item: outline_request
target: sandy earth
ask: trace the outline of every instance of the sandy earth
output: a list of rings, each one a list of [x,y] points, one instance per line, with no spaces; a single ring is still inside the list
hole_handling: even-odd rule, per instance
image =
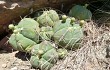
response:
[[[0,51],[0,62],[1,66],[0,64],[0,70],[31,70],[31,66],[28,60],[29,58],[28,59],[25,53],[21,53],[17,51],[9,53],[9,52],[4,51]],[[34,70],[33,68],[32,70]]]

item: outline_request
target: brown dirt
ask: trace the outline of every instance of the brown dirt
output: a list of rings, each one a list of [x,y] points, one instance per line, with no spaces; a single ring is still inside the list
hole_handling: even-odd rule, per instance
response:
[[[9,53],[5,51],[1,51],[0,54],[0,62],[1,66],[0,64],[0,70],[30,70],[31,69],[31,65],[28,60],[28,55],[27,57],[26,53],[22,53],[17,51]],[[18,69],[13,69],[16,68]],[[24,55],[25,55],[25,56],[24,57]]]

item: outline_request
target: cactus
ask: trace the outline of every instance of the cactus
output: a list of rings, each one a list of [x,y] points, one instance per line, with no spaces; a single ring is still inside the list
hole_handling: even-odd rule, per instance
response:
[[[61,48],[57,50],[58,54],[60,59],[62,59],[67,56],[68,53],[66,49],[62,48],[64,49]]]
[[[60,44],[58,45],[65,46],[65,48],[67,48],[71,49],[76,48],[75,46],[76,42],[77,44],[79,40],[80,41],[83,36],[83,31],[80,25],[79,24],[75,24],[74,21],[72,24],[74,25],[71,25],[71,20],[70,18],[67,18],[65,22],[61,22],[64,20],[60,21],[58,21],[60,22],[56,24],[53,29],[54,31],[54,40],[58,43]]]
[[[48,27],[41,27],[40,31],[41,29],[40,34],[40,35],[43,40],[51,40],[51,38],[53,35],[54,34],[53,31],[52,27],[46,26]]]
[[[72,8],[69,13],[69,16],[74,17],[77,19],[84,20],[90,20],[92,17],[92,13],[90,12],[91,11],[86,8],[88,6],[84,6],[76,5],[73,7]]]
[[[39,24],[34,20],[30,18],[25,18],[21,20],[16,27],[15,30],[19,30],[20,33],[26,37],[36,42],[37,44],[39,41],[39,30],[40,32]]]
[[[41,69],[42,70],[48,70],[52,67],[55,62],[56,64],[56,62],[58,58],[58,54],[56,50],[52,45],[51,43],[47,41],[45,41],[41,42],[41,43],[34,46],[33,47],[33,48],[31,52],[32,55],[30,61],[33,66]]]
[[[39,22],[41,26],[54,26],[55,23],[53,23],[59,20],[59,17],[56,11],[52,10],[48,10],[50,11],[43,11],[43,14],[37,18],[38,23]]]
[[[79,46],[80,41],[83,36],[83,34],[82,25],[83,25],[85,21],[81,20],[80,22],[79,20],[79,24],[76,24],[77,21],[76,20],[74,17],[68,17],[65,15],[62,16],[62,20],[59,20],[59,17],[55,10],[50,10],[48,11],[44,11],[42,15],[37,18],[37,22],[34,20],[30,18],[25,18],[21,20],[18,24],[19,25],[14,26],[13,24],[9,25],[9,29],[12,29],[13,33],[10,37],[9,39],[9,43],[13,46],[13,48],[19,51],[26,52],[31,54],[30,63],[31,63],[33,67],[40,68],[42,70],[48,70],[56,63],[58,58],[62,59],[63,58],[66,56],[67,56],[68,53],[66,49],[63,49],[61,48],[57,50],[55,48],[56,45],[60,46],[64,48],[66,48],[73,49],[78,47],[76,46]],[[55,44],[53,44],[49,41],[55,41]]]
[[[12,34],[9,39],[9,43],[11,44],[14,49],[24,52],[29,52],[30,53],[32,46],[36,44],[35,42],[25,37],[21,34],[19,33],[15,33],[17,34]]]

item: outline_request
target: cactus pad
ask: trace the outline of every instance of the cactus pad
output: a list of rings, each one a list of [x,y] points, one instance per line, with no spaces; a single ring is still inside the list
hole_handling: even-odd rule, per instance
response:
[[[59,20],[59,17],[56,11],[52,10],[48,10],[50,11],[43,11],[43,14],[37,18],[37,20],[41,25],[42,26],[54,26],[55,23],[53,23]]]
[[[41,29],[40,33],[40,37],[43,39],[41,40],[51,40],[51,36],[52,37],[54,33],[53,32],[53,28],[48,26],[46,27],[41,27],[40,31]]]
[[[39,30],[40,32],[39,24],[34,20],[30,18],[25,18],[21,20],[16,27],[18,28],[16,29],[20,29],[20,33],[22,34],[26,37],[36,42],[37,44],[39,41]]]
[[[35,42],[25,37],[21,34],[17,33],[18,34],[12,34],[10,38],[9,37],[9,42],[12,46],[14,49],[24,52],[30,52],[30,51],[32,47],[32,46],[36,44]]]

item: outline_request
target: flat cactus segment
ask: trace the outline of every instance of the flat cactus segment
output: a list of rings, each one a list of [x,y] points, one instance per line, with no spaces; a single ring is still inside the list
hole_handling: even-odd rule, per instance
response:
[[[30,61],[31,65],[36,68],[40,68],[42,70],[48,70],[54,65],[50,63],[49,62],[42,58],[40,59],[36,56],[31,56]]]
[[[39,23],[33,19],[29,18],[24,18],[18,23],[17,27],[22,28],[22,27],[25,28],[32,28],[37,29],[35,28],[39,27]]]
[[[39,66],[41,67],[38,67],[42,70],[50,70],[51,67],[53,67],[53,64],[50,63],[46,60],[42,58],[41,58],[39,62]]]
[[[42,58],[43,58],[51,63],[54,63],[52,64],[56,63],[56,62],[58,58],[58,54],[54,48],[50,50],[43,55],[42,54]]]
[[[20,31],[19,32],[24,36],[36,42],[37,44],[39,41],[39,34],[40,30],[39,25],[36,21],[30,18],[25,18],[21,20],[16,27],[17,27],[15,30],[19,29]]]
[[[43,11],[43,14],[37,18],[37,23],[38,21],[40,25],[43,26],[54,26],[55,23],[53,23],[59,20],[59,17],[56,11],[52,10],[48,10],[50,11]]]
[[[20,31],[21,34],[30,39],[37,43],[39,42],[39,32],[38,32],[35,30],[31,28],[22,28],[24,29]]]
[[[59,16],[55,10],[49,10],[49,16],[52,20],[53,21],[58,21],[59,20]]]
[[[38,57],[39,56],[31,56],[30,61],[31,65],[36,68],[39,68],[39,61],[40,61]]]
[[[32,47],[32,46],[36,44],[35,42],[25,37],[21,34],[17,33],[19,34],[12,34],[10,38],[9,37],[9,42],[13,47],[14,49],[25,52],[30,52],[30,51]]]
[[[92,12],[91,14],[90,9],[89,11],[86,7],[78,5],[74,5],[76,6],[73,6],[69,13],[69,16],[75,17],[77,19],[84,20],[88,20],[92,18]]]

